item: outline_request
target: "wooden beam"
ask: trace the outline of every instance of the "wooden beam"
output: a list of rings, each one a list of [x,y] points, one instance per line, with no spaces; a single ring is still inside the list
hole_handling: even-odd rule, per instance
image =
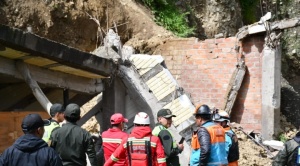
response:
[[[16,66],[18,70],[21,74],[24,79],[31,89],[34,95],[41,105],[48,113],[50,116],[50,108],[52,105],[52,104],[45,95],[37,83],[33,78],[32,80],[31,74],[26,64],[22,61],[17,61],[16,64]]]
[[[103,91],[104,87],[103,83],[102,83],[101,79],[92,79],[76,76],[69,74],[63,73],[58,71],[54,71],[35,66],[31,65],[27,65],[29,70],[31,71],[32,78],[38,82],[46,86],[54,87],[63,88],[83,93],[92,94],[97,94]],[[4,58],[0,56],[0,73],[20,79],[24,79],[22,77],[15,67],[15,61],[7,58]]]

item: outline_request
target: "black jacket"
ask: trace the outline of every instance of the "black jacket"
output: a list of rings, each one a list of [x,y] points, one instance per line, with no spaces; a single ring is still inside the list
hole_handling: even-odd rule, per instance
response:
[[[290,140],[287,141],[284,145],[284,149],[279,151],[279,152],[275,157],[272,163],[272,166],[295,166],[296,160],[295,155],[297,155],[297,147],[300,146],[300,132],[298,132],[294,138]]]
[[[206,128],[204,127],[200,127],[198,131],[198,138],[200,145],[201,154],[200,157],[200,162],[201,160],[200,165],[203,166],[201,165],[205,165],[209,162],[208,161],[211,151],[211,140],[210,135]]]
[[[79,126],[75,124],[67,122],[66,124],[65,124],[60,128],[52,132],[50,139],[51,143],[50,144],[60,156],[63,162],[63,166],[82,166],[87,165],[86,158],[86,154],[88,155],[90,162],[92,166],[96,166],[97,165],[96,156],[93,140],[90,134]]]
[[[60,158],[56,152],[52,148],[48,147],[48,146],[45,141],[31,134],[25,134],[16,140],[14,144],[10,147],[4,151],[4,152],[0,158],[0,165],[3,166],[22,166],[26,165],[35,166],[62,166],[62,162]]]

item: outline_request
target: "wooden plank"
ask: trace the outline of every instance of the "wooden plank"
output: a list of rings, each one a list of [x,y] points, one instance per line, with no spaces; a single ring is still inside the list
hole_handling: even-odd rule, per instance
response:
[[[97,94],[103,91],[104,87],[103,83],[102,83],[101,79],[90,79],[83,77],[76,76],[69,74],[64,73],[57,71],[53,71],[39,67],[31,65],[27,65],[29,70],[31,71],[32,78],[36,80],[37,82],[42,84],[46,86],[54,87],[63,88],[71,90],[78,92],[90,94]],[[23,79],[19,72],[17,70],[15,66],[15,61],[0,56],[0,73],[3,74],[14,77],[14,78]]]
[[[224,98],[224,103],[222,109],[226,111],[230,115],[232,108],[234,104],[243,80],[246,70],[245,62],[242,60],[241,59],[238,63],[237,67],[233,73]]]

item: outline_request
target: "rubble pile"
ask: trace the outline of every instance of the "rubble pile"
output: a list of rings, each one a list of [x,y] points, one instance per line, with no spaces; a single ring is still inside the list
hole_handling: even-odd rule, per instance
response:
[[[296,135],[297,131],[298,131],[296,127],[289,122],[287,120],[285,116],[281,115],[280,118],[280,123],[281,129],[280,129],[281,131],[279,137],[280,141],[284,141],[292,138]]]

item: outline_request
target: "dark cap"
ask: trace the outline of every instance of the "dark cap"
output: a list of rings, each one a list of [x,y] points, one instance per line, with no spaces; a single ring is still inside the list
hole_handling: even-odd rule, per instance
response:
[[[65,110],[62,104],[56,103],[52,105],[50,109],[50,113],[51,117],[54,117],[56,113],[63,113]]]
[[[170,118],[171,117],[176,117],[176,115],[173,115],[170,109],[162,109],[158,111],[157,116],[158,117]]]
[[[22,122],[21,126],[23,131],[25,132],[33,130],[43,126],[47,126],[50,125],[50,121],[48,120],[43,120],[39,114],[27,114],[29,115],[25,116]]]
[[[64,112],[64,116],[66,117],[75,118],[79,118],[80,116],[80,107],[76,104],[72,103],[68,105],[67,106]]]

